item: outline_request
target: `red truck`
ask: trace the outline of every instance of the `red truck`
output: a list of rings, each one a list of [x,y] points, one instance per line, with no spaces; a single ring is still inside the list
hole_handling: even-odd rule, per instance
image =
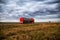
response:
[[[34,18],[28,18],[20,17],[20,23],[23,23],[21,24],[26,23],[34,23]]]

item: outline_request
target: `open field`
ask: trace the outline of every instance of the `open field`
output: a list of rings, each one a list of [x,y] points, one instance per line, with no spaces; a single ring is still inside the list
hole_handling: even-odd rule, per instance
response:
[[[13,23],[0,23],[0,39],[3,40],[60,40],[60,23],[37,23],[31,24],[27,24]]]

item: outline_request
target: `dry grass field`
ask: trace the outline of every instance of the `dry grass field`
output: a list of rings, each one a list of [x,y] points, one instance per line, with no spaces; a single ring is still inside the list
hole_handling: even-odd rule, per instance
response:
[[[37,23],[31,24],[27,24],[13,23],[0,23],[0,40],[60,40],[60,23]]]

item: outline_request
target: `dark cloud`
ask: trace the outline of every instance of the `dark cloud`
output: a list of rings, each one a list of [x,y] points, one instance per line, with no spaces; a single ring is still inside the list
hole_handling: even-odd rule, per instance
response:
[[[0,12],[2,12],[2,7],[0,5]]]
[[[46,2],[46,4],[51,4],[60,3],[60,0],[54,0],[56,1]]]
[[[60,13],[60,3],[58,3],[58,9]]]
[[[0,0],[0,4],[7,4],[8,0]]]
[[[5,3],[5,1],[4,0],[0,0],[0,3]]]

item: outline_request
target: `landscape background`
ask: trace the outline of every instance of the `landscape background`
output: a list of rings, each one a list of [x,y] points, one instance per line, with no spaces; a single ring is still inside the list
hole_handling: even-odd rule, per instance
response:
[[[0,0],[0,40],[60,40],[60,0]],[[35,19],[35,22],[33,23],[26,23],[28,22],[21,24],[20,25],[19,19],[20,17],[24,17],[33,18]]]

